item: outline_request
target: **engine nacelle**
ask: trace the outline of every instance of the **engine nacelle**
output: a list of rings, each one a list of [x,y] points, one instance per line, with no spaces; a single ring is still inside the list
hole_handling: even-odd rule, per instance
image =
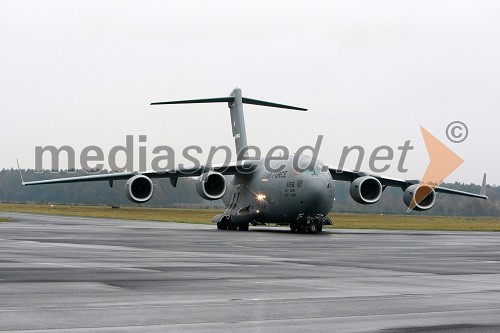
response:
[[[196,189],[198,193],[203,199],[210,200],[216,200],[221,199],[224,195],[227,189],[226,180],[222,174],[214,171],[210,171],[202,174],[198,179],[196,183]]]
[[[126,182],[126,194],[127,198],[133,202],[138,203],[144,203],[150,200],[153,194],[153,184],[150,178],[146,176],[142,175],[135,175]]]
[[[427,185],[420,185],[416,184],[408,187],[404,192],[403,196],[403,200],[406,206],[410,208],[415,197],[420,202],[414,202],[413,210],[420,211],[424,211],[432,208],[435,202],[436,198],[436,193],[432,187]]]
[[[350,194],[353,199],[357,202],[363,204],[372,204],[377,202],[380,198],[382,194],[383,189],[381,184],[379,180],[371,176],[364,176],[356,179],[351,183],[350,190]]]

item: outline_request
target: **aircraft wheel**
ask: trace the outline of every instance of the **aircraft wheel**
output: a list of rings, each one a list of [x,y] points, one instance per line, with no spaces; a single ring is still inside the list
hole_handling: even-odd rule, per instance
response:
[[[249,229],[249,225],[247,224],[242,224],[244,225],[239,225],[237,228],[238,231],[248,231]]]
[[[289,226],[292,233],[296,233],[298,230],[298,226],[295,224],[290,224],[290,226]]]
[[[305,225],[301,224],[298,228],[298,232],[302,233],[306,232],[307,229]]]
[[[321,222],[319,222],[317,228],[317,232],[321,232],[323,227],[323,223]]]
[[[222,230],[228,230],[231,223],[227,219],[223,219],[222,221],[217,223],[217,229]]]
[[[306,232],[309,233],[313,233],[317,232],[317,225],[314,223],[310,223],[310,224],[306,226]]]

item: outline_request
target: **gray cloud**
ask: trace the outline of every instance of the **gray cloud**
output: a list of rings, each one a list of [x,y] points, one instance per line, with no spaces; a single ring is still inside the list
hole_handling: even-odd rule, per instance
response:
[[[462,144],[449,144],[466,162],[447,180],[479,183],[483,171],[488,172],[490,182],[500,185],[499,162],[496,146],[500,141],[499,124],[500,48],[500,4],[493,1],[391,1],[272,1],[105,1],[66,2],[62,1],[5,1],[0,3],[0,90],[2,94],[2,141],[0,167],[12,167],[19,156],[23,167],[34,167],[34,146],[39,145],[72,145],[77,150],[89,145],[100,145],[105,150],[124,142],[126,135],[147,134],[151,146],[167,144],[179,150],[191,144],[213,145],[232,144],[228,113],[225,105],[150,107],[152,101],[227,95],[236,85],[249,97],[308,107],[310,112],[304,113],[245,106],[249,143],[265,148],[280,144],[288,145],[291,150],[305,144],[313,144],[317,135],[325,135],[320,158],[327,163],[337,163],[344,145],[363,145],[368,150],[380,145],[398,146],[411,139],[416,148],[408,157],[409,176],[416,179],[422,176],[428,161],[418,125],[423,126],[446,143],[445,128],[452,120],[461,120],[469,126],[470,137]],[[395,164],[386,174],[398,177]]]

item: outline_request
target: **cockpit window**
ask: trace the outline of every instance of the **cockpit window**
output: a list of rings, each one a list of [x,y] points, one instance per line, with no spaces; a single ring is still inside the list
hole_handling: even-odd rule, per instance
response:
[[[298,170],[296,171],[301,171],[305,173],[316,175],[318,175],[323,171],[324,163],[317,161],[314,165],[310,165],[312,164],[312,157],[310,156],[305,155],[301,155],[298,160],[298,167],[302,170]]]

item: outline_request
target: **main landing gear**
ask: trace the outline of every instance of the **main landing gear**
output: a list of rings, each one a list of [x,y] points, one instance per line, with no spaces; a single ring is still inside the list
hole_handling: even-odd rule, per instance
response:
[[[298,233],[311,233],[321,232],[323,228],[323,225],[332,225],[332,221],[327,217],[320,214],[313,216],[301,214],[297,217],[296,221],[290,224],[290,228],[291,232]]]
[[[238,225],[233,223],[233,222],[228,219],[223,219],[222,221],[218,222],[217,223],[217,229],[222,230],[229,230],[244,231],[248,231],[249,229],[249,223],[239,224]]]

